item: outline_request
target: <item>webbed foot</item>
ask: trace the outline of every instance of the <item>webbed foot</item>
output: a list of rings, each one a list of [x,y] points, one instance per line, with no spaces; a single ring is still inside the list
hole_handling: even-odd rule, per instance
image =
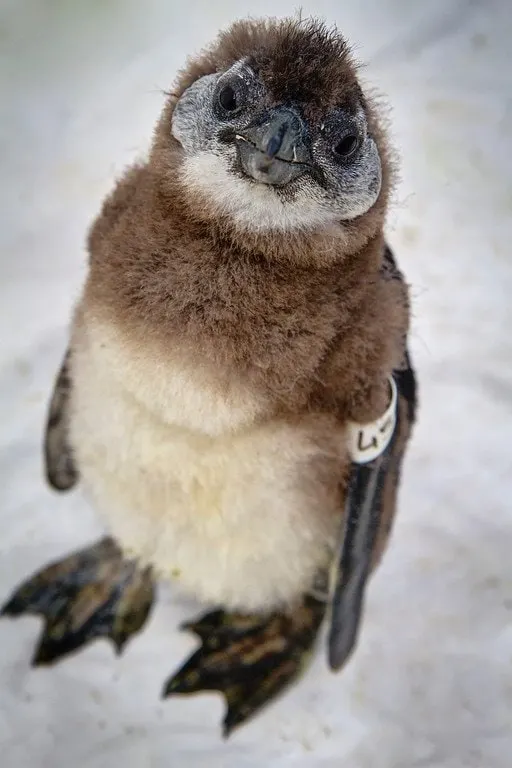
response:
[[[310,659],[318,632],[326,611],[326,603],[308,595],[291,614],[274,613],[269,616],[239,614],[216,610],[182,626],[198,636],[202,645],[166,684],[162,695],[188,694],[214,690],[223,693],[228,708],[222,725],[225,738],[236,728],[255,714],[298,678]]]
[[[58,562],[52,564],[34,575],[18,588],[1,610],[0,616],[16,617],[26,614],[43,616],[45,624],[40,640],[32,661],[33,666],[53,663],[100,637],[110,638],[119,654],[128,639],[142,628],[149,614],[154,598],[154,589],[150,569],[140,570],[136,562],[124,559],[121,551],[111,538],[105,538],[91,547],[81,550]]]

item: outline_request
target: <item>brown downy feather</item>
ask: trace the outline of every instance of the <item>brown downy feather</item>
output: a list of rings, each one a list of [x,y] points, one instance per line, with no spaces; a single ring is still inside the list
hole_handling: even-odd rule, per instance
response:
[[[296,99],[314,120],[322,107],[361,97],[356,68],[341,37],[313,22],[238,22],[182,73],[159,121],[148,163],[129,169],[106,201],[89,237],[90,269],[84,300],[87,310],[106,317],[141,344],[151,339],[165,359],[166,349],[177,343],[189,359],[213,370],[220,369],[262,395],[274,412],[299,413],[306,409],[337,410],[341,418],[370,419],[385,408],[387,396],[386,377],[401,360],[408,321],[408,299],[401,284],[380,279],[384,243],[383,226],[392,177],[388,147],[372,102],[363,98],[370,129],[378,145],[383,167],[383,186],[376,204],[364,215],[325,230],[310,232],[250,232],[237,230],[228,218],[213,216],[205,200],[183,189],[180,177],[182,149],[171,133],[171,117],[178,97],[197,77],[226,68],[239,58],[248,57],[277,102],[286,98]]]

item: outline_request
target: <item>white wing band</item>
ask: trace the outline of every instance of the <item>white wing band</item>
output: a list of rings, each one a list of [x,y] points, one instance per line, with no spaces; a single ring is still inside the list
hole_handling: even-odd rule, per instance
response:
[[[397,388],[393,377],[388,377],[391,391],[391,401],[385,412],[375,421],[365,424],[359,424],[355,422],[348,422],[347,428],[349,453],[353,462],[360,464],[368,463],[382,454],[388,445],[394,433],[397,417]]]

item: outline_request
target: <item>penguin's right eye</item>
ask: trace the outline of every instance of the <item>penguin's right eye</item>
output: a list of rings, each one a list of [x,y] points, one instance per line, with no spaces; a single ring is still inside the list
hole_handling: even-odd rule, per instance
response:
[[[241,78],[233,78],[228,82],[220,82],[217,88],[214,99],[214,109],[220,119],[230,119],[239,113],[244,106],[247,100],[247,91],[244,82]]]
[[[235,90],[229,85],[225,85],[222,89],[219,94],[219,102],[221,106],[224,110],[228,112],[234,112],[237,108],[237,100]]]

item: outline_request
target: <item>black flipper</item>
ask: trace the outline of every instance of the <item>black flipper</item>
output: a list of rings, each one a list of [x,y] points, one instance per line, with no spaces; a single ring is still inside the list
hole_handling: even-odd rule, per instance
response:
[[[49,409],[44,438],[44,455],[46,476],[49,484],[56,490],[63,491],[70,489],[78,482],[79,474],[68,437],[69,425],[69,405],[71,389],[71,382],[69,374],[69,349],[66,354],[56,379]]]
[[[337,579],[331,609],[331,623],[328,644],[328,655],[330,668],[337,670],[344,665],[356,645],[363,610],[365,590],[374,563],[379,538],[385,537],[389,531],[382,531],[384,518],[390,524],[394,514],[401,468],[406,447],[415,418],[416,404],[416,382],[409,355],[406,351],[404,367],[394,372],[393,376],[397,389],[397,405],[396,424],[393,435],[387,447],[381,455],[367,464],[353,464],[345,507],[345,532],[337,572]]]
[[[381,456],[366,464],[353,463],[345,507],[345,531],[336,576],[335,589],[331,607],[331,624],[328,643],[329,666],[336,671],[346,662],[356,644],[364,605],[365,589],[371,572],[381,555],[387,540],[395,513],[398,489],[404,455],[416,417],[417,403],[417,384],[405,338],[405,353],[402,366],[392,373],[397,389],[396,425],[390,442]],[[405,282],[390,248],[386,245],[381,272],[381,279]]]
[[[98,638],[110,638],[119,654],[129,638],[141,630],[147,619],[154,600],[154,589],[150,568],[139,569],[135,561],[126,560],[112,538],[106,538],[91,547],[81,550],[35,574],[19,587],[0,611],[0,616],[15,617],[26,615],[40,616],[46,621],[32,662],[34,666],[52,664]]]

